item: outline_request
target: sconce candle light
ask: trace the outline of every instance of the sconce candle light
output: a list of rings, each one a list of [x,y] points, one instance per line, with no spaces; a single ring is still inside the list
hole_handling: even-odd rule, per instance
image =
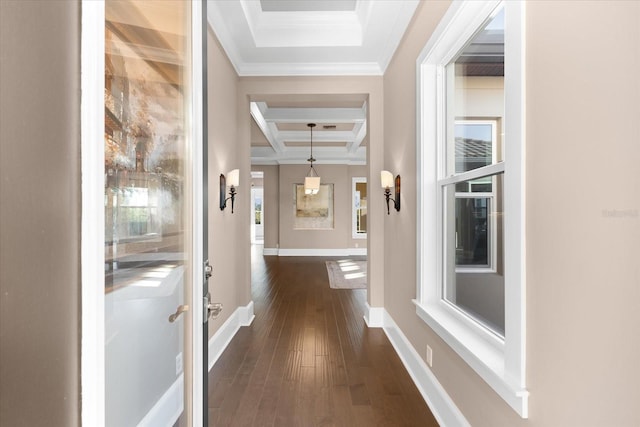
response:
[[[226,208],[227,202],[231,198],[231,213],[234,213],[234,203],[236,194],[236,189],[239,185],[239,169],[235,169],[227,173],[226,179],[224,174],[220,174],[220,209],[223,210]],[[226,189],[227,185],[229,188],[229,197],[226,197]]]
[[[388,214],[389,214],[390,210],[389,204],[390,200],[394,202],[394,208],[398,211],[400,211],[400,194],[401,180],[400,175],[397,175],[394,182],[393,174],[389,171],[383,170],[381,173],[381,185],[383,189],[386,189],[384,193],[386,201]],[[391,198],[391,188],[393,185],[395,188],[395,198]]]

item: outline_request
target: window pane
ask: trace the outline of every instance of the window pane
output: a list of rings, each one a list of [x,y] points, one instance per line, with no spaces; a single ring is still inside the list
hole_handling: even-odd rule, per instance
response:
[[[443,187],[444,213],[444,240],[445,246],[444,269],[445,299],[500,335],[504,336],[504,298],[503,201],[502,191],[503,174],[487,177],[495,191],[484,193],[460,193],[455,190],[461,185],[472,185],[472,180]]]
[[[492,123],[468,123],[460,122],[455,124],[454,130],[455,140],[455,173],[459,173],[469,171],[481,167],[493,164],[494,127]]]
[[[471,198],[467,197],[455,197],[455,204],[456,232],[456,239],[455,243],[456,251],[456,267],[463,266],[473,266],[490,267],[490,256],[489,249],[490,242],[487,236],[491,231],[488,222],[488,210],[491,209],[492,197],[475,197]]]
[[[446,153],[447,165],[446,172],[447,176],[483,167],[503,160],[503,151],[501,146],[504,109],[504,35],[503,12],[501,11],[481,30],[452,62],[446,66],[447,108],[447,144]]]

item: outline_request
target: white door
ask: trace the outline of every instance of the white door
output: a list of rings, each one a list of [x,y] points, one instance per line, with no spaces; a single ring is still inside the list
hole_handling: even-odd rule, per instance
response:
[[[185,426],[199,424],[203,413],[194,409],[202,407],[202,370],[194,365],[202,346],[199,334],[203,334],[200,285],[202,278],[202,108],[202,71],[201,4],[176,0],[158,2],[107,0],[103,2],[84,1],[83,28],[98,16],[103,22],[93,22],[104,35],[104,67],[102,153],[103,166],[92,172],[83,161],[83,176],[103,178],[103,220],[96,241],[85,243],[83,251],[93,242],[96,251],[103,250],[104,270],[93,276],[103,275],[102,280],[94,279],[104,290],[95,299],[103,303],[95,322],[104,328],[104,353],[95,357],[97,387],[102,382],[101,400],[83,402],[83,423],[90,425],[125,426]],[[93,362],[83,348],[83,376]],[[87,273],[83,264],[83,286],[87,286]],[[92,67],[83,60],[83,72]],[[83,230],[84,241],[92,232]],[[83,339],[91,333],[83,327]],[[87,43],[83,32],[83,47]]]

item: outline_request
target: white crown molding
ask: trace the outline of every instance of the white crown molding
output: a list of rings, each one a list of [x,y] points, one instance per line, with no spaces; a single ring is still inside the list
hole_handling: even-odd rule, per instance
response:
[[[208,0],[208,20],[239,76],[322,76],[383,75],[418,5],[418,0],[374,1],[370,0],[357,0],[355,11],[305,11],[265,12],[261,10],[260,2],[251,0],[220,1]]]

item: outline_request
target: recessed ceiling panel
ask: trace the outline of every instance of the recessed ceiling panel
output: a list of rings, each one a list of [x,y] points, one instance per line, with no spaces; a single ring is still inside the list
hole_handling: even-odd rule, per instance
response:
[[[261,8],[263,12],[312,11],[355,11],[356,5],[356,0],[280,0],[260,0]]]
[[[334,0],[330,1],[302,0],[252,0],[222,1],[208,0],[208,20],[239,76],[352,75],[383,75],[418,5],[420,0]]]

